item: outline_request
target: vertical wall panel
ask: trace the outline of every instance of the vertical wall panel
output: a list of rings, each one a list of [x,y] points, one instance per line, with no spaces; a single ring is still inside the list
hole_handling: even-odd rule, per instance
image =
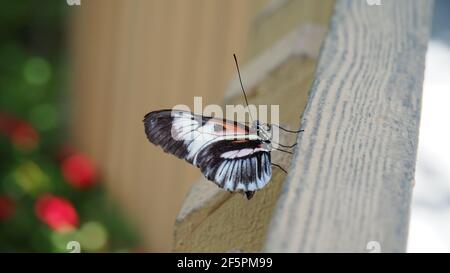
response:
[[[82,2],[82,6],[74,9],[72,42],[73,54],[73,115],[72,132],[76,143],[99,164],[112,197],[120,202],[132,221],[136,224],[144,239],[143,245],[150,251],[169,251],[172,243],[172,230],[175,216],[190,185],[201,175],[197,169],[149,144],[144,135],[142,119],[147,112],[162,108],[168,108],[181,103],[193,106],[193,96],[202,96],[204,103],[221,103],[225,87],[235,71],[232,56],[233,52],[243,56],[249,24],[266,1],[253,1],[164,0],[91,0]]]

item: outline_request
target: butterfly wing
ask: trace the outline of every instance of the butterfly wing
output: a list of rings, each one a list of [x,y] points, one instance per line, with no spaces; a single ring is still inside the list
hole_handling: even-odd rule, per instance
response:
[[[242,190],[246,192],[248,199],[252,196],[253,192],[265,186],[271,178],[270,151],[266,149],[263,143],[257,135],[251,134],[248,127],[240,123],[203,116],[195,115],[190,112],[175,110],[162,110],[151,112],[144,117],[145,130],[148,140],[154,144],[162,147],[164,151],[183,159],[200,168],[205,177],[214,182],[220,187],[230,191]]]
[[[149,141],[158,146],[161,146],[164,151],[192,163],[191,157],[189,155],[191,150],[190,149],[195,142],[195,138],[192,136],[198,129],[204,125],[205,120],[202,118],[183,111],[163,110],[148,113],[144,119],[145,132]]]
[[[197,115],[190,112],[178,110],[161,110],[148,113],[144,119],[145,130],[148,140],[154,144],[162,147],[165,152],[170,153],[195,165],[194,160],[199,151],[208,145],[217,141],[224,139],[244,138],[249,134],[249,130],[247,126],[235,122]]]
[[[236,191],[241,190],[247,193],[256,191],[264,187],[270,180],[272,173],[270,151],[265,148],[262,141],[258,140],[222,140],[209,145],[200,151],[198,155],[197,164],[206,178],[214,182],[220,187],[230,191]]]

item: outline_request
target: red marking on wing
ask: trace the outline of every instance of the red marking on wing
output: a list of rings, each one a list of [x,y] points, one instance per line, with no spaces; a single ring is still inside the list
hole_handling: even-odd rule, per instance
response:
[[[237,141],[233,141],[233,143],[243,143],[249,141],[247,140],[235,140]]]
[[[211,119],[213,120],[209,121],[220,126],[218,130],[216,132],[221,134],[228,135],[245,134],[249,134],[249,130],[248,127],[242,124],[238,123],[233,123],[229,121],[223,120]]]

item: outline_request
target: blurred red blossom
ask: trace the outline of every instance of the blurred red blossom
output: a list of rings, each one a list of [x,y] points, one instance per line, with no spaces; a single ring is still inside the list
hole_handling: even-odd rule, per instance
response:
[[[0,221],[5,221],[7,220],[14,214],[16,205],[14,200],[8,196],[4,195],[1,195],[0,198]]]
[[[12,131],[10,136],[13,143],[16,147],[22,150],[32,150],[36,148],[38,144],[39,140],[39,136],[37,132],[29,123],[22,121],[17,124]]]
[[[76,188],[80,189],[84,189],[89,188],[96,184],[97,172],[95,167],[91,160],[87,156],[80,154],[74,154],[65,158],[62,163],[61,167],[63,175],[66,181],[70,184]]]
[[[21,120],[6,113],[0,111],[0,133],[6,134],[11,140],[14,145],[18,148],[22,150],[31,150],[37,147],[39,140],[39,135],[35,128],[29,123],[23,120]]]
[[[55,196],[50,194],[45,194],[37,199],[35,206],[35,212],[38,218],[45,223],[52,229],[58,232],[68,232],[73,230],[77,228],[79,223],[79,217],[77,212],[72,203],[68,200],[64,198]]]

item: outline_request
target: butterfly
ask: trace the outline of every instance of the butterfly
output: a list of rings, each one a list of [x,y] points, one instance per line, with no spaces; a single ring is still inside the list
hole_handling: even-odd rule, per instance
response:
[[[296,133],[303,131],[291,131],[276,125],[255,121],[250,125],[224,119],[200,115],[187,111],[172,109],[166,109],[150,112],[143,119],[147,139],[152,143],[161,147],[164,151],[180,158],[199,168],[206,178],[226,190],[233,192],[237,191],[244,192],[247,199],[251,199],[256,191],[266,186],[272,177],[272,165],[277,167],[286,172],[282,167],[271,162],[271,150],[276,149],[288,153],[292,152],[272,147],[272,125],[289,132]],[[248,102],[242,83],[237,60],[234,54],[239,77],[247,106]],[[288,149],[294,147],[296,143],[289,146],[278,144]]]

